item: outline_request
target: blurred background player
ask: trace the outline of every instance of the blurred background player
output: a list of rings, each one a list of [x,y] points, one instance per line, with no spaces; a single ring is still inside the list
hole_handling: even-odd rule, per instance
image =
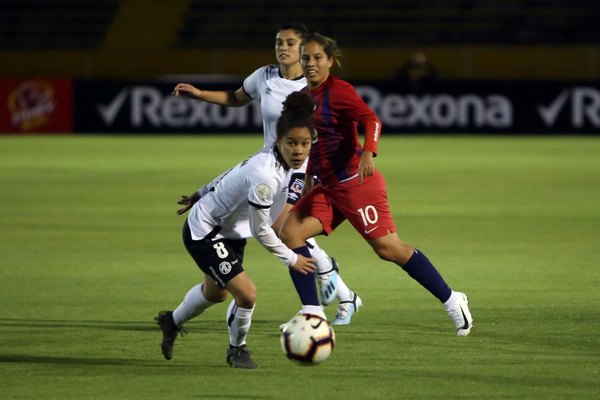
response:
[[[299,254],[310,257],[311,251],[305,244],[306,239],[323,233],[327,235],[347,219],[381,258],[399,265],[414,279],[441,301],[455,324],[457,335],[466,336],[471,332],[472,318],[469,310],[467,297],[464,293],[452,291],[436,269],[422,252],[402,242],[398,237],[389,207],[384,177],[375,167],[373,158],[377,153],[381,127],[380,120],[358,95],[350,84],[330,74],[330,70],[335,62],[339,65],[341,53],[334,40],[314,32],[301,43],[301,63],[308,85],[308,92],[316,103],[315,121],[318,137],[311,150],[306,177],[305,194],[289,213],[281,232],[281,237],[285,244]],[[311,309],[318,303],[315,281],[300,272],[292,271],[292,277],[303,305]],[[363,147],[358,142],[357,124],[364,128],[365,139]],[[349,306],[355,309],[360,306],[360,299],[356,298]],[[312,176],[316,176],[320,181],[313,187]]]
[[[253,100],[259,100],[263,120],[264,146],[269,147],[274,143],[276,136],[275,126],[282,109],[282,103],[289,93],[302,90],[306,87],[306,80],[301,69],[299,47],[301,42],[309,33],[307,28],[300,24],[281,25],[276,33],[275,52],[278,64],[262,66],[246,78],[241,87],[234,91],[213,91],[201,90],[187,83],[176,84],[173,94],[186,96],[195,99],[226,106],[239,107],[247,104]],[[321,302],[325,305],[329,304],[337,297],[340,302],[333,324],[350,324],[353,311],[348,311],[346,306],[356,295],[348,287],[339,275],[337,261],[320,248],[314,239],[308,238],[308,243],[318,268],[318,280],[321,291]],[[288,212],[301,196],[305,178],[306,164],[291,174],[288,191],[289,195],[288,201],[280,217],[273,225],[275,232],[279,232],[284,219]]]
[[[199,315],[212,305],[225,301],[229,292],[233,297],[228,309],[226,318],[229,334],[229,347],[225,358],[231,366],[241,368],[257,368],[256,363],[252,359],[246,345],[256,298],[256,289],[252,281],[243,268],[243,256],[247,237],[254,236],[263,246],[292,270],[305,274],[313,274],[316,269],[312,259],[296,254],[282,243],[271,227],[272,223],[280,214],[287,197],[285,189],[290,174],[304,163],[316,134],[312,117],[314,104],[306,93],[296,92],[289,96],[276,128],[277,136],[275,144],[263,149],[189,196],[183,196],[179,203],[185,206],[178,213],[190,211],[183,228],[183,241],[189,253],[204,273],[204,281],[189,290],[181,304],[173,311],[161,311],[155,318],[163,333],[161,349],[166,360],[171,359],[175,340],[185,322]],[[317,305],[314,311],[323,313],[321,306]]]
[[[407,62],[398,69],[395,76],[395,80],[401,90],[406,90],[412,92],[417,92],[432,88],[438,78],[438,73],[436,68],[429,60],[427,56],[424,52],[416,52],[411,56]]]

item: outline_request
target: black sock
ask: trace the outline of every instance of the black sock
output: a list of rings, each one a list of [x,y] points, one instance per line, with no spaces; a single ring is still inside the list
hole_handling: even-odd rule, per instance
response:
[[[306,275],[300,273],[290,268],[290,275],[301,301],[302,305],[313,305],[318,306],[320,305],[314,273],[310,273]],[[303,246],[298,248],[292,249],[295,253],[300,254],[306,257],[311,257],[309,250],[307,246]]]
[[[418,250],[415,249],[414,253],[408,261],[402,268],[416,281],[429,291],[443,303],[448,300],[452,292],[442,277],[425,255]]]

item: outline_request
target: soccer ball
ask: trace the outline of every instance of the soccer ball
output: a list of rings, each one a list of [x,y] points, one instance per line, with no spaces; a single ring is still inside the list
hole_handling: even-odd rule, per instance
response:
[[[318,316],[311,314],[298,314],[286,324],[281,334],[281,342],[282,348],[288,359],[307,365],[312,365],[320,363],[329,357],[333,351],[335,343],[335,334],[329,323],[324,319]]]

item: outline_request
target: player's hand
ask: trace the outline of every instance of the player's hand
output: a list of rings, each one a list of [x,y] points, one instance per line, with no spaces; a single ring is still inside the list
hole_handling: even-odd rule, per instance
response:
[[[358,170],[358,179],[359,184],[363,184],[363,178],[374,175],[375,168],[373,158],[373,153],[369,151],[363,151],[359,165]]]
[[[295,270],[295,271],[305,275],[315,272],[317,268],[315,264],[315,260],[311,258],[307,258],[300,254],[298,254],[298,260],[293,266],[289,267]]]
[[[195,191],[191,196],[182,195],[180,200],[176,203],[185,206],[177,211],[177,215],[181,215],[188,211],[200,198],[199,194]]]
[[[192,85],[185,83],[178,83],[175,87],[172,93],[173,96],[183,96],[192,98],[196,98],[199,97],[199,90],[195,87]]]

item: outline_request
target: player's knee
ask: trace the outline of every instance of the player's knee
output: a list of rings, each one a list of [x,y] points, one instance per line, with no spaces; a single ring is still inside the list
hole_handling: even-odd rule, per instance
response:
[[[236,298],[236,304],[241,307],[249,309],[253,308],[256,303],[256,293],[255,289],[250,291],[246,291],[238,296]]]
[[[401,265],[407,262],[410,257],[410,253],[409,253],[398,243],[395,242],[391,243],[383,243],[375,247],[374,248],[375,252],[381,259]]]
[[[392,246],[388,246],[382,245],[383,246],[379,246],[374,249],[379,258],[380,258],[386,261],[394,261],[394,255],[393,248],[390,247]]]
[[[281,241],[289,247],[291,243],[295,240],[294,230],[289,228],[287,225],[284,225],[279,233],[279,238],[280,236]]]
[[[228,295],[227,291],[223,290],[222,291],[214,292],[209,294],[205,294],[205,298],[209,301],[210,301],[214,303],[219,303],[223,302],[227,299]]]

